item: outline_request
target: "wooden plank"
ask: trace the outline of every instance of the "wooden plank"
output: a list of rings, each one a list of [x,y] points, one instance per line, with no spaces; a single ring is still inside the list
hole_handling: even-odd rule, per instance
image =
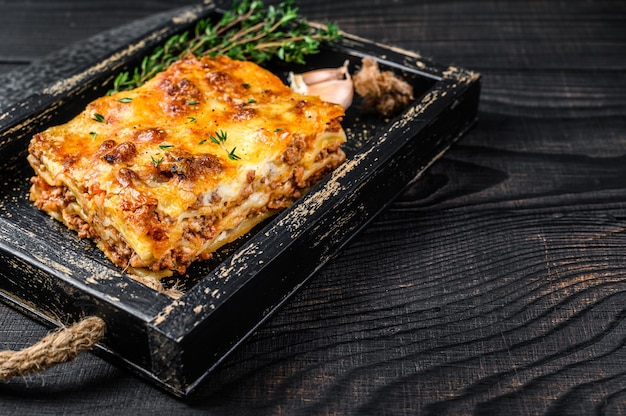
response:
[[[4,3],[0,15],[0,25],[3,29],[0,33],[0,63],[26,63],[54,52],[70,44],[78,42],[104,31],[151,15],[187,5],[197,4],[197,1],[183,0],[174,0],[166,2],[154,2],[148,7],[139,6],[133,2],[115,0],[108,2],[86,2],[67,7],[67,2],[57,1],[34,0],[27,2],[12,2]]]

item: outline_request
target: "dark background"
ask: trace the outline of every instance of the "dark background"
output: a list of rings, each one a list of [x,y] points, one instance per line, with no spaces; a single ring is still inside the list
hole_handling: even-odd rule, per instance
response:
[[[346,32],[416,52],[439,62],[469,68],[483,74],[483,85],[478,124],[425,175],[333,260],[291,301],[186,401],[181,401],[89,353],[46,372],[0,384],[0,414],[208,414],[212,415],[385,414],[626,414],[626,4],[621,1],[540,1],[300,0],[300,11],[311,21],[333,20]],[[50,53],[102,31],[155,13],[195,2],[191,1],[0,0],[0,73],[21,68]],[[0,303],[0,349],[20,349],[35,342],[48,330]]]

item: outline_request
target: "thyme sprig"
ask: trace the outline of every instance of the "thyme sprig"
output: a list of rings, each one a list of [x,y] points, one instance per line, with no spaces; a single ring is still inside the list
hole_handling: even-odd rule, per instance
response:
[[[215,135],[211,134],[208,136],[211,142],[218,145],[222,147],[227,154],[228,158],[234,161],[242,159],[240,156],[236,155],[235,150],[236,152],[236,147],[234,147],[229,151],[226,146],[225,143],[227,139],[227,134],[224,130],[215,131]]]
[[[133,89],[141,85],[175,61],[187,55],[204,56],[226,55],[233,59],[248,60],[262,64],[275,57],[286,62],[304,63],[305,56],[317,53],[322,43],[332,43],[340,39],[340,34],[337,26],[331,22],[319,27],[311,25],[298,14],[298,9],[295,5],[295,0],[287,0],[276,6],[265,6],[262,0],[242,0],[234,4],[231,10],[225,12],[217,23],[208,18],[199,20],[194,29],[171,37],[142,60],[141,64],[131,72],[122,72],[115,78],[113,88],[110,93]]]

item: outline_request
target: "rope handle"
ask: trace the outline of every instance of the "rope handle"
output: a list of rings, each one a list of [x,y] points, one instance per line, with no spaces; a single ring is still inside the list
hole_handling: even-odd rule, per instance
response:
[[[104,337],[106,326],[105,322],[99,317],[88,317],[67,327],[50,332],[35,344],[18,351],[0,351],[0,381],[7,381],[13,377],[26,375],[46,370],[55,365],[71,361],[82,352],[89,350]]]

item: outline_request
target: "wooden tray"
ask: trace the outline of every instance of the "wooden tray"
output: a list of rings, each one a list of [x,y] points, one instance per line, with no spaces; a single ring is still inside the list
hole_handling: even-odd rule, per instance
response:
[[[107,91],[117,71],[136,64],[152,47],[177,32],[192,25],[200,18],[222,13],[211,5],[198,5],[151,17],[102,34],[60,52],[22,71],[2,76],[0,126],[0,295],[6,302],[49,326],[67,325],[86,316],[100,316],[107,323],[107,335],[95,351],[179,396],[186,396],[207,375],[355,235],[437,159],[475,122],[480,92],[480,76],[469,71],[435,64],[417,55],[347,35],[340,44],[309,59],[311,68],[339,66],[348,58],[353,72],[364,56],[376,57],[383,69],[392,70],[414,85],[416,100],[393,121],[360,114],[358,100],[348,112],[344,124],[349,137],[347,162],[300,199],[294,206],[219,253],[216,260],[195,265],[188,270],[186,293],[176,300],[137,283],[112,264],[94,246],[35,208],[28,199],[29,179],[33,173],[26,161],[27,145],[33,133],[72,118],[91,100]],[[269,69],[284,77],[290,69],[299,72],[307,68],[276,65]],[[15,100],[17,93],[26,99]]]

